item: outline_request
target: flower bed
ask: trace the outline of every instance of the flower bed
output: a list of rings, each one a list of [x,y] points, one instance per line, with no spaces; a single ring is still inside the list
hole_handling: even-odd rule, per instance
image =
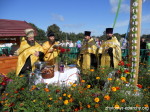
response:
[[[81,73],[81,78],[80,83],[76,84],[72,84],[72,86],[68,87],[62,87],[44,84],[33,85],[32,83],[29,83],[27,75],[21,75],[17,78],[14,73],[11,73],[6,76],[1,75],[0,80],[0,86],[3,90],[1,88],[1,92],[0,102],[2,106],[1,112],[7,112],[14,111],[18,112],[22,111],[27,112],[72,112],[76,111],[85,112],[102,112],[106,111],[107,112],[112,111],[110,112],[115,112],[119,110],[133,112],[139,111],[144,112],[148,112],[148,104],[150,104],[149,98],[150,94],[150,82],[149,71],[144,67],[142,67],[146,65],[140,65],[139,79],[139,83],[136,87],[131,84],[128,80],[128,75],[130,74],[126,69],[122,69],[122,64],[119,69],[121,71],[115,70],[115,71],[110,68],[100,68],[96,70],[92,69],[86,75]]]

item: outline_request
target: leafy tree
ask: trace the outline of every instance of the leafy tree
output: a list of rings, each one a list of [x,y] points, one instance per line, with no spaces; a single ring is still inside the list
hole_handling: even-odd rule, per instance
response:
[[[61,40],[61,32],[59,26],[56,25],[56,24],[52,24],[54,25],[48,26],[47,30],[47,34],[49,32],[53,32],[55,35],[56,40]]]

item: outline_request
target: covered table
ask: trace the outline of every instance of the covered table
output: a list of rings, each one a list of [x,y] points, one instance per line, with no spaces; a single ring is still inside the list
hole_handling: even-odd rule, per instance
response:
[[[42,78],[41,74],[35,73],[36,77],[36,80],[34,81],[35,85],[40,83],[44,83],[56,85],[63,86],[69,86],[73,84],[74,83],[78,83],[79,79],[79,70],[75,67],[72,68],[66,67],[64,71],[64,73],[62,73],[58,71],[55,70],[54,75],[54,77],[53,78],[45,79]]]

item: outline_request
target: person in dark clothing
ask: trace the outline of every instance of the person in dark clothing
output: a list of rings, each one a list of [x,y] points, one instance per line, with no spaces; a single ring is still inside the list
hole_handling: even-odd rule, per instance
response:
[[[16,54],[18,49],[19,49],[19,45],[15,44],[11,46],[10,54],[8,55],[18,55]]]
[[[145,38],[141,38],[140,45],[140,50],[141,62],[142,64],[145,60],[146,62],[146,44],[147,44],[145,40]]]

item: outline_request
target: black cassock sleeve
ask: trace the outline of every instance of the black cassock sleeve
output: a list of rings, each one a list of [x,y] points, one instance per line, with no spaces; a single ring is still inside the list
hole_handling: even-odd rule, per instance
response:
[[[91,54],[90,58],[91,56],[91,67],[97,68],[97,59],[95,55],[96,54]]]
[[[39,61],[44,61],[44,53],[40,51],[39,52]]]
[[[108,53],[110,57],[110,67],[111,67],[115,68],[114,67],[113,54],[113,48],[110,47],[108,50]]]

